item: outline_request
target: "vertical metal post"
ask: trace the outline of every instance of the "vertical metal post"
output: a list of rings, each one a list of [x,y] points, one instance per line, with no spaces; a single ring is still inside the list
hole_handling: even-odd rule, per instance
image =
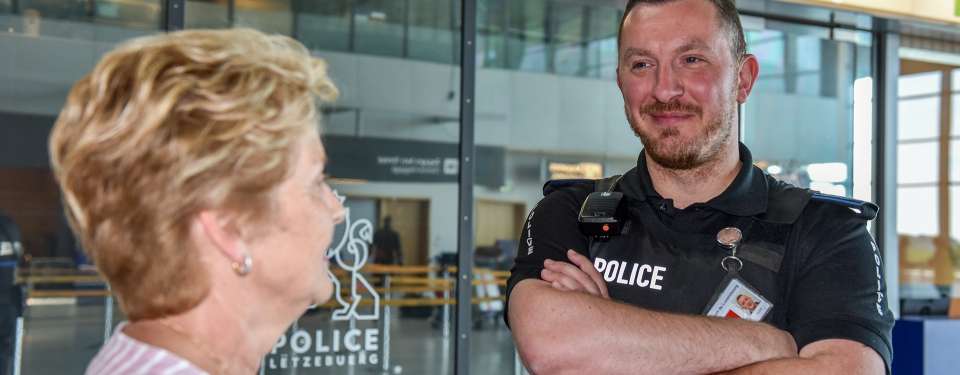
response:
[[[895,316],[899,318],[899,253],[896,223],[897,213],[897,89],[899,74],[899,35],[890,31],[893,21],[877,20],[874,26],[874,100],[875,104],[874,113],[874,196],[881,209],[874,223],[877,243],[883,257],[885,278],[887,287],[886,301]]]
[[[356,8],[356,2],[352,1],[349,4],[348,42],[347,51],[353,52],[356,47],[356,15],[357,17]]]
[[[391,309],[389,303],[391,296],[390,290],[391,286],[391,281],[390,274],[385,273],[383,274],[384,280],[384,312],[383,316],[384,334],[382,355],[382,368],[384,371],[389,373],[390,369],[390,338],[391,316]]]
[[[472,325],[471,309],[473,256],[474,248],[473,228],[474,182],[475,164],[474,131],[476,24],[476,0],[462,0],[461,23],[460,94],[459,168],[458,221],[458,236],[457,317],[455,326],[454,365],[456,375],[469,375],[470,340]]]
[[[20,375],[22,366],[22,354],[24,330],[24,319],[22,315],[17,317],[16,321],[15,334],[15,348],[13,360],[13,375]],[[4,368],[3,371],[7,371]]]
[[[444,302],[442,309],[442,334],[444,339],[449,338],[450,332],[450,312],[451,304]],[[450,290],[448,286],[443,293],[443,299],[448,302],[450,298]],[[449,271],[445,269],[443,272],[443,281],[450,281],[450,276]]]
[[[185,15],[185,0],[166,0],[164,3],[163,22],[162,29],[166,31],[175,31],[184,29]]]
[[[103,343],[106,344],[110,337],[112,333],[113,309],[113,299],[112,294],[108,294],[104,299],[104,326]]]
[[[229,0],[227,3],[227,14],[228,24],[231,28],[235,26],[236,18],[236,0]]]
[[[402,29],[402,40],[401,57],[405,58],[409,58],[409,48],[410,40],[409,42],[410,34],[411,10],[410,0],[403,0],[403,13],[402,20],[403,18]]]

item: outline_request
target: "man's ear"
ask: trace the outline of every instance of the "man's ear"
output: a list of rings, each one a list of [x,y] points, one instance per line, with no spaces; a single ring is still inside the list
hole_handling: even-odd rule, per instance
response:
[[[746,54],[740,64],[737,78],[737,99],[738,103],[743,104],[747,99],[750,94],[759,74],[759,64],[756,57],[751,54]]]
[[[239,262],[243,260],[246,251],[241,233],[236,227],[236,222],[232,220],[224,213],[218,210],[202,210],[195,218],[195,225],[198,225],[201,229],[198,234],[204,237],[204,241],[212,245],[217,249],[219,253],[232,262]]]

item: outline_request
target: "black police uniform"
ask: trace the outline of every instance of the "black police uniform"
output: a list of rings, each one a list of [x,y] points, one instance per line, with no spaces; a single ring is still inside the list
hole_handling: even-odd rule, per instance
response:
[[[739,228],[743,235],[736,255],[744,261],[740,276],[774,305],[763,320],[792,334],[799,348],[818,340],[840,338],[860,342],[876,350],[890,369],[893,316],[887,305],[880,254],[866,227],[866,220],[848,207],[818,200],[811,200],[811,192],[776,180],[753,165],[749,149],[740,144],[741,170],[726,191],[708,202],[694,204],[684,209],[676,209],[670,199],[663,199],[653,187],[642,151],[636,167],[624,174],[616,189],[624,194],[628,206],[628,221],[621,235],[612,237],[608,242],[593,241],[578,230],[578,212],[583,201],[594,189],[592,184],[559,189],[546,195],[529,215],[523,228],[518,252],[507,288],[507,297],[519,281],[539,277],[545,259],[567,261],[566,251],[571,248],[586,256],[607,271],[614,267],[622,271],[606,272],[604,276],[611,298],[647,309],[701,315],[727,274],[721,267],[721,259],[731,253],[717,244],[717,232],[727,227]]]

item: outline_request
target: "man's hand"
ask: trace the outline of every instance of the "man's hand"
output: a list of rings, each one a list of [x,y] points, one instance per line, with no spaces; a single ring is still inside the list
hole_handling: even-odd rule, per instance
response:
[[[885,366],[883,360],[877,352],[861,343],[844,339],[825,339],[808,344],[801,349],[798,358],[787,358],[761,362],[730,371],[717,374],[732,375],[773,374],[812,374],[817,373],[863,375],[881,375],[885,373]]]
[[[573,250],[567,250],[567,256],[571,263],[555,261],[548,259],[544,262],[544,268],[541,272],[541,278],[556,289],[564,291],[578,291],[587,293],[599,297],[609,299],[609,294],[605,282],[590,260],[577,252]]]

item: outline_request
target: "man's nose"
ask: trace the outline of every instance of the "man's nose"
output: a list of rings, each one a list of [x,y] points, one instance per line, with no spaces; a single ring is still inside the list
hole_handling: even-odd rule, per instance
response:
[[[667,65],[664,65],[657,68],[657,72],[653,95],[660,103],[670,103],[680,98],[684,93],[683,85],[680,79],[671,66]]]

